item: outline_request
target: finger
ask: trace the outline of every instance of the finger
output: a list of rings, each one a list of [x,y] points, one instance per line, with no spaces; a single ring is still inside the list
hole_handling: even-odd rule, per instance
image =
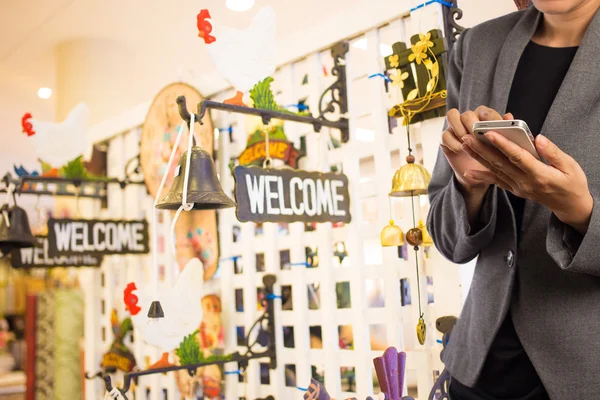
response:
[[[448,127],[451,131],[457,138],[460,141],[462,141],[461,138],[470,133],[465,127],[461,121],[461,115],[457,109],[452,109],[447,112],[447,118]]]
[[[514,117],[512,113],[506,113],[503,118],[505,120],[514,120]]]
[[[468,111],[462,114],[461,113],[460,119],[462,124],[467,131],[471,134],[473,130],[473,126],[475,123],[480,121],[480,120],[477,115],[474,111]]]
[[[446,148],[450,150],[455,153],[461,152],[462,151],[461,147],[462,143],[454,134],[451,129],[447,129],[447,130],[443,132],[442,137],[441,143],[442,147]]]
[[[478,154],[471,149],[468,144],[464,143],[462,147],[464,151],[477,161],[489,171],[500,179],[508,183],[512,187],[517,187],[516,182],[510,177],[505,174],[500,170],[498,170],[491,165],[488,161],[483,158]]]
[[[479,106],[475,111],[476,115],[479,119],[481,121],[490,121],[501,120],[503,119],[501,115],[495,110],[491,108],[484,106]]]
[[[571,170],[574,162],[573,158],[568,155],[561,150],[553,143],[543,135],[537,135],[535,142],[536,148],[539,154],[543,157],[554,167],[565,173]]]
[[[489,170],[502,177],[508,177],[513,181],[519,181],[525,178],[525,173],[510,162],[504,154],[503,154],[497,149],[475,138],[469,138],[464,140],[465,142],[471,150],[478,155],[480,159],[484,160],[487,164],[486,166]]]
[[[488,140],[491,143],[508,158],[511,163],[531,177],[544,172],[543,169],[548,167],[539,161],[530,153],[498,133],[490,131],[485,134],[485,136]]]
[[[513,189],[511,185],[496,175],[491,172],[487,171],[475,170],[469,170],[465,172],[465,177],[470,178],[474,180],[483,182],[487,183],[491,185],[495,185],[503,189],[508,191],[513,192]]]

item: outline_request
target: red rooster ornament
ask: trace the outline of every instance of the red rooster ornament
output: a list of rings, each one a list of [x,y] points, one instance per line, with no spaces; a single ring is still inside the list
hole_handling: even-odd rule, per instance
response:
[[[22,128],[22,132],[27,134],[29,136],[33,136],[35,133],[34,129],[33,131],[33,126],[30,121],[32,117],[31,113],[25,113],[21,120]]]
[[[126,286],[126,288],[124,291],[124,301],[126,308],[132,315],[136,315],[140,312],[141,308],[137,304],[139,300],[137,296],[132,293],[134,291],[138,289],[133,281]]]
[[[204,39],[205,43],[210,44],[212,43],[217,39],[209,34],[212,32],[212,26],[210,22],[205,20],[207,18],[211,18],[209,11],[203,8],[197,16],[197,25],[199,32],[198,36]]]

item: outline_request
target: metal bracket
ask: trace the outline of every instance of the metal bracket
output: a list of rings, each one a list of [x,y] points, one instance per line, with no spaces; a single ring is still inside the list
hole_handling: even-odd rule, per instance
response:
[[[122,180],[115,178],[73,178],[75,179],[34,176],[23,176],[17,179],[13,178],[8,172],[1,181],[5,183],[5,188],[0,189],[0,193],[5,193],[10,182],[16,185],[15,193],[19,194],[43,196],[59,196],[76,197],[98,199],[103,200],[107,200],[107,188],[109,184],[117,184],[122,188],[130,184],[144,184],[144,181],[131,181],[128,179]],[[94,188],[91,193],[87,193],[82,189],[85,186]],[[48,185],[54,185],[53,191]]]
[[[447,44],[448,54],[452,51],[453,46],[456,41],[458,37],[465,29],[465,28],[458,24],[457,20],[462,19],[463,11],[458,7],[457,0],[452,0],[453,7],[443,7],[444,34],[447,38],[448,42]]]
[[[268,124],[273,119],[295,122],[312,125],[315,132],[320,132],[322,126],[341,130],[341,138],[344,143],[349,140],[349,123],[346,116],[348,109],[345,62],[345,55],[349,50],[349,42],[340,42],[331,49],[331,54],[334,60],[334,65],[331,72],[338,79],[328,87],[319,99],[319,116],[315,117],[311,115],[302,115],[276,110],[269,110],[226,104],[210,100],[201,101],[197,106],[196,121],[202,124],[202,119],[208,110],[212,109],[242,114],[259,116],[264,124]],[[191,115],[187,108],[185,96],[179,96],[176,100],[181,118],[189,124],[191,120]],[[337,108],[341,116],[336,120],[329,120],[325,115],[335,112]],[[324,104],[327,92],[331,92],[331,98],[328,103]]]
[[[337,108],[341,116],[336,122],[341,122],[345,124],[340,129],[342,134],[341,136],[342,142],[346,143],[349,139],[349,131],[348,120],[345,116],[348,111],[347,88],[347,81],[345,63],[345,56],[349,50],[349,43],[346,41],[336,44],[331,50],[331,54],[334,64],[331,71],[333,76],[337,76],[337,80],[324,91],[319,100],[319,120],[328,121],[326,114],[335,112]],[[325,97],[330,92],[332,97],[327,104],[323,104]]]
[[[451,377],[448,370],[444,369],[434,384],[427,400],[450,400],[449,393],[448,394]],[[442,359],[447,345],[449,341],[452,330],[457,321],[457,318],[453,316],[444,316],[446,317],[441,317],[436,320],[436,327],[439,332],[443,334],[442,342],[443,348],[440,354],[440,358]],[[441,393],[439,397],[436,397],[439,390]]]

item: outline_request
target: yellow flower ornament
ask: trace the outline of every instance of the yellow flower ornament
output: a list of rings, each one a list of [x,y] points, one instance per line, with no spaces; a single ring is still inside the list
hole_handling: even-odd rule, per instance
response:
[[[409,73],[407,72],[402,73],[400,70],[396,69],[395,72],[390,75],[390,78],[392,82],[392,85],[397,86],[399,86],[400,89],[404,88],[404,81],[409,77]]]

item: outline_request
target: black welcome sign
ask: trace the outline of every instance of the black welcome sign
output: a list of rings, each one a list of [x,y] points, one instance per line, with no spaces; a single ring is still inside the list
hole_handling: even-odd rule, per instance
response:
[[[149,244],[148,223],[144,220],[94,220],[72,219],[52,219],[48,220],[48,252],[50,256],[90,254],[100,255],[119,254],[144,254],[149,252]]]
[[[239,166],[234,169],[235,187],[235,196],[237,204],[237,218],[242,222],[252,221],[257,222],[338,222],[349,223],[351,219],[348,186],[348,179],[344,174],[311,172],[286,168],[280,169],[266,169],[254,166]]]
[[[62,255],[51,257],[48,252],[49,244],[47,237],[36,237],[42,246],[38,247],[15,249],[11,251],[11,265],[16,268],[42,268],[65,267],[100,267],[103,259],[102,255],[85,254],[73,255]]]

